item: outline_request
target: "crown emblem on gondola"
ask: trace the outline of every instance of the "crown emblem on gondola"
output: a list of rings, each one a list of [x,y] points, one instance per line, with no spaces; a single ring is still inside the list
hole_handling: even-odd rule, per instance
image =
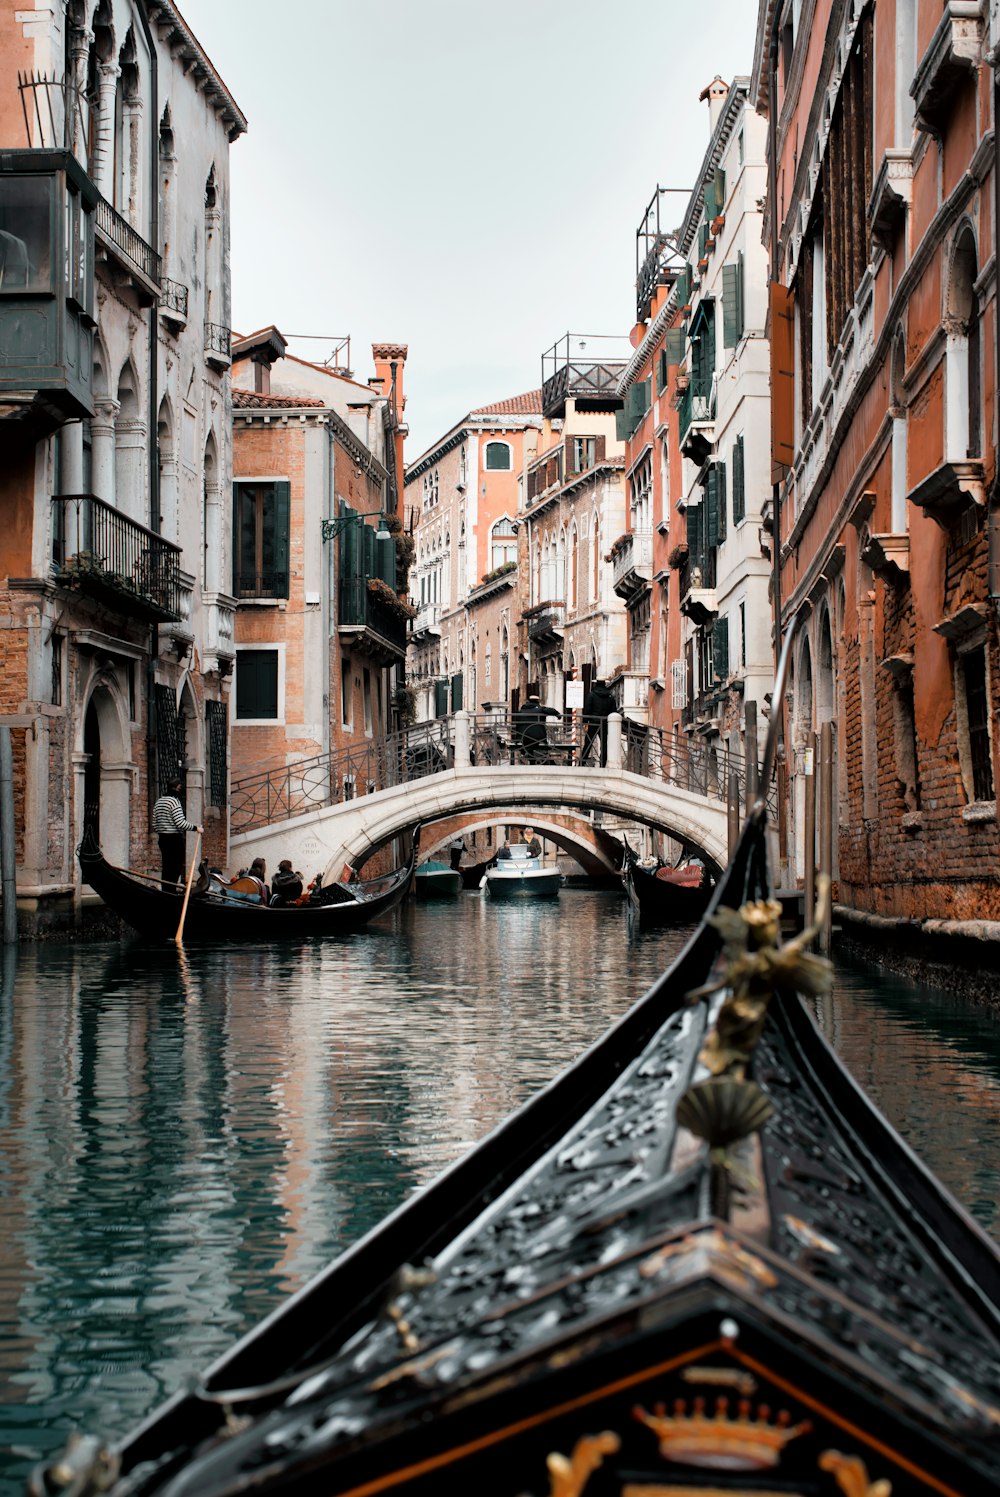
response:
[[[777,1466],[786,1445],[795,1438],[811,1430],[808,1420],[792,1426],[789,1411],[781,1410],[772,1422],[770,1407],[759,1403],[755,1412],[749,1399],[739,1401],[735,1417],[730,1417],[728,1398],[717,1399],[711,1412],[707,1411],[705,1399],[698,1397],[690,1405],[683,1399],[674,1400],[672,1414],[668,1414],[665,1404],[657,1404],[651,1414],[639,1406],[633,1410],[634,1417],[652,1430],[658,1439],[660,1454],[668,1461],[701,1467],[735,1470],[765,1470]]]

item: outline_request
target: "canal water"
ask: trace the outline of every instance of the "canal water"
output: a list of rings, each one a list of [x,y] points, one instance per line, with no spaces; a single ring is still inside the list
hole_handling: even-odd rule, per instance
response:
[[[426,1183],[572,1060],[659,975],[688,933],[631,932],[624,902],[610,893],[564,891],[557,902],[499,906],[478,895],[408,907],[355,937],[297,947],[155,949],[135,943],[30,947],[3,975],[0,1033],[0,1492],[18,1492],[32,1463],[60,1449],[73,1426],[117,1438],[411,1192]],[[889,1117],[987,1230],[1000,1237],[1000,1023],[988,1013],[904,982],[844,967],[835,1000],[821,1014],[828,1035]]]

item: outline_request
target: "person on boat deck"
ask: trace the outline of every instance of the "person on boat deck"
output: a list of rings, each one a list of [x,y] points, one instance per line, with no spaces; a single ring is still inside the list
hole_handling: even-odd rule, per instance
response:
[[[506,860],[511,858],[512,856],[508,840],[505,839],[497,854],[497,860]]]
[[[187,831],[202,833],[202,827],[186,820],[179,796],[183,783],[175,775],[168,783],[167,792],[159,797],[154,804],[152,816],[152,829],[158,838],[161,863],[161,876],[164,883],[181,883],[184,874]]]
[[[290,860],[284,859],[279,862],[278,869],[271,883],[271,894],[270,905],[279,906],[296,902],[302,896],[304,879],[301,873],[294,871]]]
[[[538,837],[534,833],[532,827],[526,826],[523,830],[522,838],[527,850],[527,856],[531,858],[540,858],[542,851],[541,843]]]
[[[583,706],[583,717],[585,732],[580,757],[581,765],[587,761],[592,745],[599,739],[599,760],[601,767],[605,767],[607,762],[608,717],[617,710],[617,704],[613,693],[603,680],[594,679]]]
[[[561,718],[561,714],[556,708],[541,705],[537,689],[529,688],[526,702],[515,711],[512,720],[514,748],[519,749],[527,763],[543,758],[547,744],[546,717]]]

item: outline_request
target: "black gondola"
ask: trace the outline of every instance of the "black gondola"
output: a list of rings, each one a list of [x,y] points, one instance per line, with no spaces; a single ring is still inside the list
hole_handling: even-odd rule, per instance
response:
[[[384,1493],[672,1497],[738,1492],[745,1497],[905,1497],[918,1492],[980,1497],[1000,1484],[1000,1254],[890,1128],[828,1048],[796,986],[822,991],[826,970],[796,944],[778,947],[778,907],[768,901],[763,805],[756,805],[704,921],[672,967],[610,1032],[469,1154],[340,1257],[213,1366],[197,1388],[177,1394],[115,1452],[78,1447],[113,1497]]]
[[[707,909],[712,893],[711,879],[707,869],[701,865],[699,883],[691,884],[672,879],[670,875],[679,871],[662,866],[652,869],[642,867],[635,854],[627,846],[622,875],[628,897],[642,924],[690,924],[700,919]]]
[[[487,871],[496,864],[497,858],[495,854],[488,859],[470,864],[460,864],[458,870],[462,877],[462,884],[463,890],[478,890]]]
[[[325,937],[359,929],[378,916],[389,911],[405,897],[414,875],[416,845],[408,865],[378,879],[326,886],[315,901],[304,905],[263,906],[205,894],[191,894],[182,930],[185,940],[242,941],[254,943],[291,937]],[[108,863],[94,841],[85,841],[77,851],[83,878],[116,914],[141,935],[154,941],[175,938],[183,904],[183,888],[163,888],[158,880],[138,876]]]

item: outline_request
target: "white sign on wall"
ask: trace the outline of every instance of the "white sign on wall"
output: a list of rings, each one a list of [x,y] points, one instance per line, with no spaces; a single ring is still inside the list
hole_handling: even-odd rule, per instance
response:
[[[565,704],[567,710],[582,709],[584,702],[584,688],[582,680],[572,680],[565,683]]]

